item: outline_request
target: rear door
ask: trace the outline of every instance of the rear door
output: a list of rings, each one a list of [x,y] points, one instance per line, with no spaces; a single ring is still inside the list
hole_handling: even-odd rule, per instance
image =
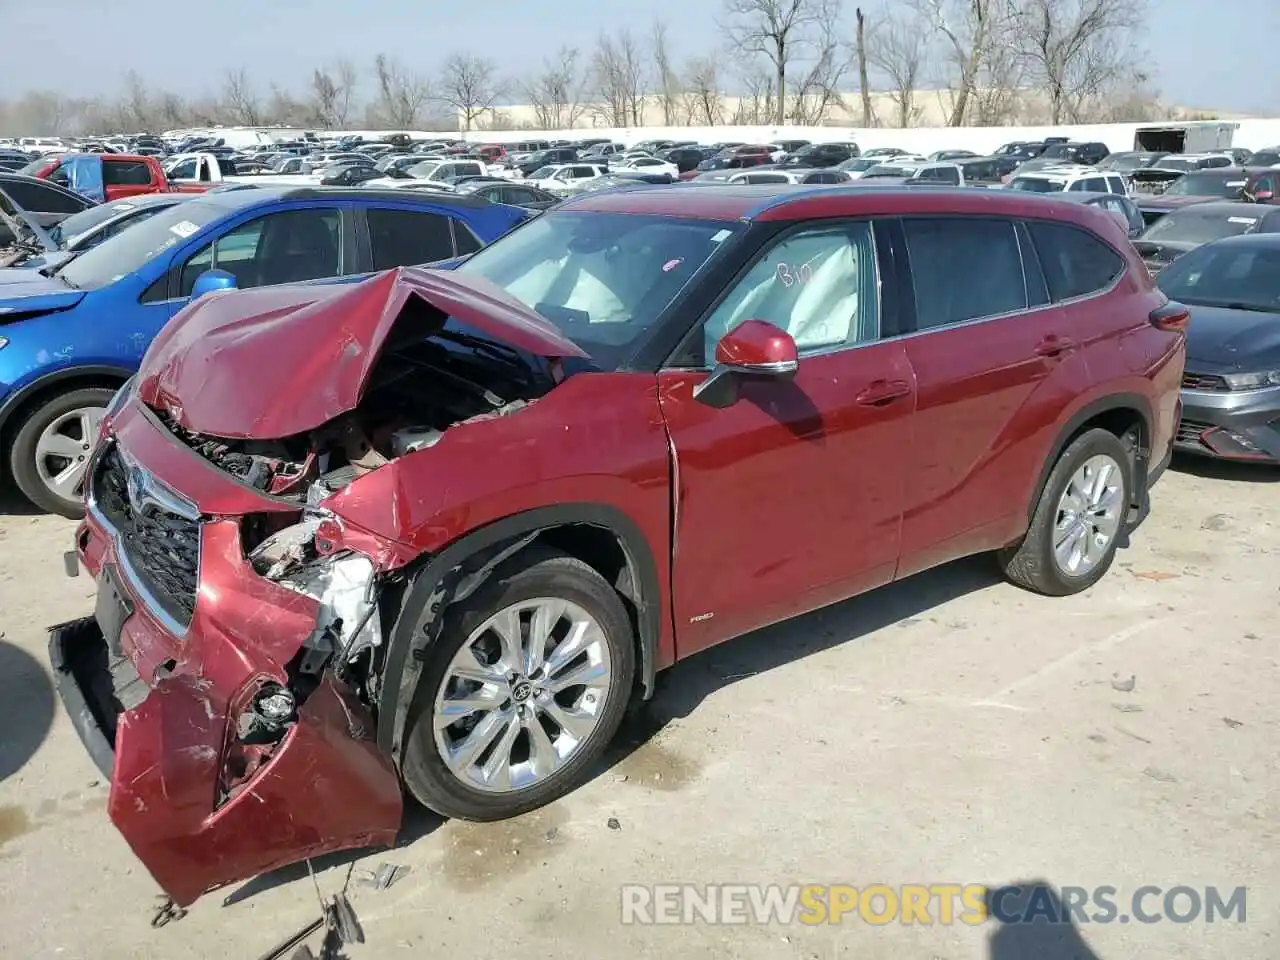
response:
[[[799,224],[778,235],[743,269],[658,378],[658,390],[673,450],[676,490],[673,608],[681,657],[731,636],[888,582],[896,565],[903,486],[910,457],[914,380],[902,341],[897,339],[896,287],[891,277],[882,285],[876,232],[869,220]],[[737,403],[719,410],[693,399],[693,388],[705,378],[719,337],[747,319],[766,320],[792,334],[801,357],[794,379],[744,382]]]
[[[1024,243],[1013,220],[1002,218],[950,216],[903,218],[902,236],[914,297],[911,332],[904,341],[918,389],[912,463],[906,473],[900,578],[945,561],[1004,544],[1021,530],[1025,478],[1036,454],[1027,439],[1027,417],[1050,422],[1069,399],[1083,362],[1071,342],[1059,311],[1045,305],[1043,282],[1024,275]]]
[[[363,210],[363,218],[367,228],[367,268],[377,272],[402,266],[420,265],[450,259],[470,249],[460,251],[454,237],[461,235],[447,214],[434,210],[387,207],[370,207]],[[465,225],[460,225],[459,230],[466,231]]]

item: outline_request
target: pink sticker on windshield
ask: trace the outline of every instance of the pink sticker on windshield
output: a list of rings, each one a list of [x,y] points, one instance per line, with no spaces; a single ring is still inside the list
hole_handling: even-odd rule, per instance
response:
[[[665,272],[669,272],[679,266],[683,262],[683,258],[678,258],[667,261],[663,266],[661,271]]]

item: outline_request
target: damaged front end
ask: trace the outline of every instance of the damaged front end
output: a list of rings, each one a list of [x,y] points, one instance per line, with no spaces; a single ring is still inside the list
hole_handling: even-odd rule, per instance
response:
[[[292,303],[275,291],[255,300],[252,292],[198,301],[155,342],[129,395],[113,406],[89,471],[86,518],[76,536],[77,560],[99,583],[94,616],[54,628],[49,648],[60,692],[91,755],[112,778],[109,816],[173,902],[184,907],[209,890],[327,851],[393,843],[402,815],[401,785],[393,763],[375,744],[386,644],[401,595],[419,557],[395,536],[368,530],[344,517],[340,505],[358,503],[381,488],[363,484],[412,457],[425,457],[471,424],[518,413],[564,379],[563,359],[578,352],[514,306],[455,281],[400,270],[345,290],[294,289]],[[446,326],[446,320],[481,309],[480,334]],[[506,321],[518,329],[505,343],[492,335]],[[257,370],[244,370],[249,355],[257,356]]]

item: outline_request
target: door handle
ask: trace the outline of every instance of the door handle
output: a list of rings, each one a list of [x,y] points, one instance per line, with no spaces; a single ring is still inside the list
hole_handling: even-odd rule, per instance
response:
[[[1035,353],[1040,356],[1050,358],[1056,358],[1074,349],[1076,345],[1074,341],[1059,336],[1055,334],[1050,334],[1037,344],[1035,348]]]
[[[901,397],[907,396],[911,390],[910,384],[902,380],[875,380],[855,397],[856,403],[866,406],[883,406]]]

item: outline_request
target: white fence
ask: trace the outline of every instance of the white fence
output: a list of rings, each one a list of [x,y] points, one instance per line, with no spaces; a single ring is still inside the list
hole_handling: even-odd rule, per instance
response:
[[[782,139],[803,139],[815,141],[855,140],[863,150],[876,147],[893,147],[923,153],[949,148],[988,152],[1007,142],[1018,140],[1042,140],[1048,136],[1065,136],[1075,141],[1102,141],[1114,152],[1134,149],[1134,131],[1140,127],[1161,126],[1163,122],[1073,126],[921,128],[880,128],[771,126],[659,127],[633,128],[591,128],[550,131],[472,131],[464,136],[474,143],[509,143],[538,139],[608,138],[627,145],[650,139],[694,140],[699,142],[738,141],[749,143],[767,143]],[[1247,119],[1230,121],[1239,125],[1231,145],[1255,150],[1280,144],[1280,119]],[[413,138],[458,137],[458,131],[408,131]],[[344,132],[375,139],[394,131],[353,130]]]

